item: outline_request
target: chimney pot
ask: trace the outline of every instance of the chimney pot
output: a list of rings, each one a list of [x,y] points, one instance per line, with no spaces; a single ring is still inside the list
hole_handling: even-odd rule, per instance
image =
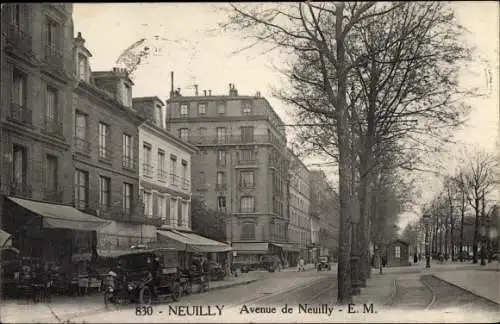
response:
[[[209,96],[213,95],[212,94],[212,90],[208,90]]]
[[[195,96],[198,96],[198,84],[196,84],[194,85],[195,89]]]
[[[204,96],[207,96],[207,90],[203,90],[204,94]]]

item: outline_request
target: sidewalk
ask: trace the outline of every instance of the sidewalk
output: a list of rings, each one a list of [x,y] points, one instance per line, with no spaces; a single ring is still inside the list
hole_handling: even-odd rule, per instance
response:
[[[35,303],[31,302],[27,303],[25,299],[17,300],[4,300],[0,305],[0,323],[46,323],[48,322],[57,323],[63,321],[68,318],[101,312],[105,311],[103,298],[102,294],[97,293],[81,297],[54,296],[50,303]],[[212,281],[210,284],[210,289],[208,293],[212,290],[226,289],[235,286],[248,284],[259,280],[263,274],[252,273],[247,274],[241,274],[237,277],[228,277],[224,280],[220,281]]]

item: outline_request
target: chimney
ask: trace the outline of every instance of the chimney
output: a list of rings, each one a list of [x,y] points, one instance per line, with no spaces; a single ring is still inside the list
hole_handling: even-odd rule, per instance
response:
[[[233,95],[232,94],[232,83],[229,83],[229,96]]]
[[[177,88],[177,93],[180,97],[181,92],[181,88]]]
[[[171,76],[171,86],[170,97],[172,98],[174,95],[174,73],[172,70],[170,74]]]
[[[209,96],[213,95],[212,94],[212,90],[208,90]]]
[[[195,96],[198,96],[198,84],[196,84],[194,85],[195,89]]]
[[[204,96],[207,96],[207,90],[203,90],[204,94]]]

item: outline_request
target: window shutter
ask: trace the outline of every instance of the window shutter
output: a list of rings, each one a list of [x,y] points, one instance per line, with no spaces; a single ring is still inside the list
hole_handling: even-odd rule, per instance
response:
[[[152,197],[152,209],[153,217],[158,217],[158,219],[161,215],[157,214],[159,213],[158,202],[158,194],[157,192],[153,192]]]

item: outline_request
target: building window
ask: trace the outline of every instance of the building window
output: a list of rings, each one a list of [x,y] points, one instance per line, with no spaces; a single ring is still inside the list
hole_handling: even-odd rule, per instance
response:
[[[151,176],[152,174],[151,152],[151,145],[148,143],[144,142],[143,145],[143,172],[145,176]]]
[[[240,187],[243,188],[251,188],[255,187],[254,178],[254,172],[252,171],[241,171],[240,174]]]
[[[226,185],[226,174],[223,172],[217,172],[217,189],[222,190],[224,190]]]
[[[158,167],[157,165],[158,171],[158,178],[161,180],[165,180],[166,178],[165,152],[163,150],[159,149],[158,152]]]
[[[182,227],[183,225],[183,213],[182,202],[177,201],[177,225],[178,227]]]
[[[251,103],[252,102],[247,101],[243,101],[242,104],[242,113],[244,116],[248,116],[252,114]]]
[[[217,166],[224,167],[226,166],[226,151],[222,150],[218,150],[220,151],[217,151]]]
[[[222,115],[224,115],[226,112],[226,108],[225,103],[221,102],[217,104],[217,114]]]
[[[157,204],[158,202],[158,214],[161,220],[166,220],[166,200],[164,196],[162,195],[158,195]]]
[[[20,107],[25,107],[26,105],[26,88],[27,78],[26,74],[25,74],[20,71],[16,69],[14,69],[13,73],[12,96],[12,103]]]
[[[80,79],[80,80],[87,81],[88,81],[87,72],[87,57],[84,55],[80,53],[78,55],[78,75]]]
[[[57,116],[58,94],[58,90],[50,86],[47,86],[46,90],[45,115],[45,130],[54,133],[62,135],[62,126],[58,123]]]
[[[110,205],[110,178],[102,176],[100,176],[99,179],[99,208],[104,211],[108,210],[108,209]]]
[[[203,139],[206,135],[206,128],[202,127],[200,129],[199,127],[199,132],[200,140],[204,140]]]
[[[133,185],[129,183],[123,183],[122,196],[123,200],[122,201],[122,208],[124,212],[128,214],[131,212],[132,206],[132,201]]]
[[[58,161],[57,157],[51,155],[47,155],[46,160],[46,174],[45,189],[52,193],[56,193],[58,188]]]
[[[246,127],[241,127],[241,141],[244,142],[252,142],[254,139],[254,127],[252,126],[244,126]]]
[[[251,240],[255,239],[255,224],[253,223],[243,223],[241,226],[241,239],[244,240]]]
[[[47,17],[45,26],[46,44],[52,48],[57,48],[57,34],[58,24],[51,19]]]
[[[180,107],[180,115],[183,116],[187,116],[188,114],[188,105],[186,104],[181,104]]]
[[[179,138],[184,141],[187,142],[189,138],[189,129],[187,128],[180,128],[179,131]]]
[[[177,158],[171,156],[170,162],[171,164],[171,168],[170,166],[171,172],[171,182],[173,185],[177,185]]]
[[[158,127],[163,128],[163,113],[162,106],[160,105],[156,105],[155,108],[155,122]]]
[[[224,196],[218,196],[217,199],[217,204],[218,210],[223,211],[225,211],[226,207],[226,197]]]
[[[81,170],[77,169],[75,172],[75,194],[74,192],[75,200],[75,207],[79,209],[83,209],[87,208],[88,202],[88,172]]]
[[[202,185],[206,184],[206,178],[205,171],[204,173],[203,171],[199,173],[200,184]]]
[[[182,166],[182,178],[184,182],[187,182],[189,180],[188,177],[188,165],[183,163]]]
[[[249,196],[245,196],[240,199],[240,208],[241,212],[246,213],[254,212],[255,210],[255,201],[254,197]]]
[[[27,151],[25,147],[17,145],[13,145],[13,182],[15,187],[21,188],[25,186],[27,182]]]
[[[204,103],[199,103],[198,106],[198,115],[201,116],[205,116],[206,114],[206,104]]]
[[[217,127],[216,129],[217,143],[226,143],[226,128],[224,127]]]
[[[122,165],[127,168],[132,168],[134,167],[133,150],[133,138],[132,136],[127,134],[123,134],[122,139],[122,147],[123,153],[122,151],[123,157],[123,163]]]
[[[243,161],[254,161],[255,159],[255,155],[256,155],[254,151],[252,150],[245,149],[240,151],[240,160]]]
[[[400,258],[401,256],[400,246],[395,246],[395,258]]]
[[[98,130],[99,136],[99,157],[107,160],[111,159],[111,152],[109,148],[109,139],[110,135],[109,131],[109,127],[108,125],[101,122],[100,121]]]
[[[144,209],[144,213],[146,217],[151,218],[153,214],[152,209],[152,194],[151,192],[147,192],[145,191],[143,195]]]
[[[173,225],[174,225],[178,215],[177,199],[173,198],[171,198],[170,203],[170,224]]]

